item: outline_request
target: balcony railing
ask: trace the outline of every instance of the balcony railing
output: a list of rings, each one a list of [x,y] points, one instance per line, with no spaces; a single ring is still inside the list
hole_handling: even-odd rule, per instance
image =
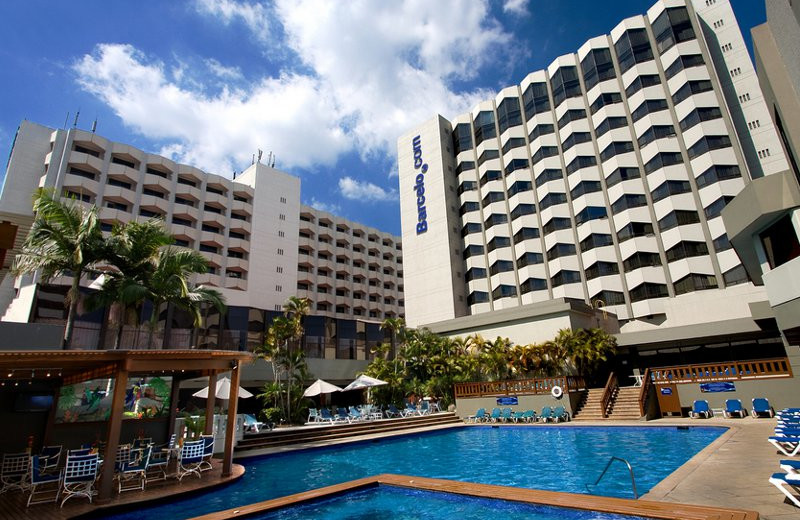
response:
[[[790,361],[786,358],[769,359],[701,364],[684,365],[668,367],[658,367],[650,369],[650,376],[654,384],[690,383],[716,381],[744,380],[749,379],[793,377]]]
[[[485,382],[478,382],[456,383],[454,387],[456,398],[493,396],[549,394],[555,386],[561,387],[565,393],[587,389],[583,377],[577,376],[560,376],[554,377],[519,380],[512,380]]]

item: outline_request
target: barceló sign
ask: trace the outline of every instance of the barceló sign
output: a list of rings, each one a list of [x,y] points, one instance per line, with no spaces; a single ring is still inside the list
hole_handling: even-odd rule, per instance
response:
[[[412,143],[414,162],[414,169],[419,172],[416,176],[413,188],[417,196],[417,200],[418,222],[416,226],[416,234],[419,235],[426,232],[428,228],[427,219],[424,179],[428,169],[428,164],[423,162],[422,155],[421,140],[419,135],[413,138]]]

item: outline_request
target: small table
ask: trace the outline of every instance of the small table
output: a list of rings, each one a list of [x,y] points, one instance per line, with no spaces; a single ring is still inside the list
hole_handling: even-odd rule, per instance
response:
[[[712,415],[715,416],[724,417],[724,409],[722,408],[711,408]]]

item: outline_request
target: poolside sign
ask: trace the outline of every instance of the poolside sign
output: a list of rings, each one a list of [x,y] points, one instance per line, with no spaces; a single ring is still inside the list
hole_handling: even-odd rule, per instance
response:
[[[496,399],[497,405],[501,406],[505,406],[518,405],[518,396],[510,396],[508,397],[499,397]]]
[[[700,391],[704,393],[729,392],[735,391],[735,386],[733,382],[714,382],[710,383],[700,383]]]
[[[661,388],[660,391],[661,395],[669,396],[673,394],[673,392],[672,388],[666,387],[665,388]]]

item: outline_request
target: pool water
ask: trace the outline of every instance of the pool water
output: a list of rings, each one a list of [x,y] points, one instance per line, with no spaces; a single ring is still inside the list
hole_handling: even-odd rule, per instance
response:
[[[613,455],[628,460],[634,469],[639,495],[643,494],[723,433],[724,427],[694,427],[687,429],[672,427],[523,427],[503,427],[477,426],[299,451],[240,460],[247,472],[238,482],[203,494],[113,517],[121,519],[162,518],[177,520],[283,496],[381,473],[390,473],[537,489],[633,498],[629,472],[623,463],[614,463],[600,484],[589,491],[586,484],[593,484]]]
[[[489,518],[501,518],[505,520],[646,520],[640,517],[568,509],[557,507],[527,504],[444,493],[407,489],[382,485],[378,487],[357,491],[334,497],[305,504],[286,508],[248,518],[259,520],[301,520],[314,519],[337,520],[368,520],[383,519],[428,520],[452,519],[467,520],[483,520]]]

